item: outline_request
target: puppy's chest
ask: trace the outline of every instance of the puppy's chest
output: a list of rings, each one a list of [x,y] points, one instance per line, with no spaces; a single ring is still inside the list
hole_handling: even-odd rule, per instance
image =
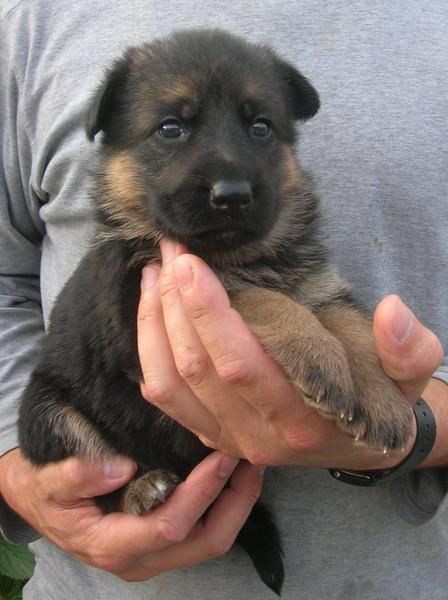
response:
[[[216,273],[226,289],[232,295],[237,294],[251,288],[256,288],[279,292],[287,296],[312,310],[317,306],[327,302],[336,296],[347,291],[347,284],[339,277],[335,268],[326,266],[315,271],[304,269],[299,266],[295,269],[289,268],[273,267],[268,264],[247,265],[246,267],[223,270],[215,269]]]
[[[236,292],[249,287],[255,287],[272,289],[286,293],[292,289],[291,282],[281,273],[277,272],[268,266],[260,265],[248,265],[244,267],[236,267],[224,269],[214,268],[215,273],[221,281],[226,290],[230,292]]]
[[[262,256],[255,260],[240,265],[236,260],[229,260],[227,256],[202,257],[217,276],[229,294],[236,294],[249,288],[259,288],[279,292],[288,296],[312,310],[316,307],[347,291],[349,287],[339,276],[336,268],[319,259],[319,252],[315,253],[311,260],[307,256],[305,261],[300,254],[291,251],[286,258],[280,254],[270,257]],[[149,262],[161,262],[160,249],[154,246],[149,247],[143,245],[132,249],[128,255],[128,265],[133,270],[140,271]]]

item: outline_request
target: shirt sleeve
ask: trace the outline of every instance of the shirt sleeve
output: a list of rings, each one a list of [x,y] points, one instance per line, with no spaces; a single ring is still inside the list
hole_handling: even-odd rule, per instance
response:
[[[391,482],[390,487],[391,496],[396,512],[406,521],[416,525],[427,523],[441,513],[448,515],[448,468],[440,468],[436,469],[418,469]],[[432,376],[448,384],[448,357],[445,357],[442,363]]]
[[[435,373],[434,372],[433,377],[442,381],[448,385],[448,356],[445,356],[445,357],[442,363]]]
[[[18,445],[17,416],[21,394],[35,365],[44,330],[41,306],[39,281],[40,261],[40,245],[44,229],[39,217],[39,211],[42,201],[31,189],[31,149],[20,105],[20,91],[8,48],[7,39],[0,22],[0,272],[0,456]],[[28,541],[36,535],[0,501],[0,529],[6,537],[15,541]]]

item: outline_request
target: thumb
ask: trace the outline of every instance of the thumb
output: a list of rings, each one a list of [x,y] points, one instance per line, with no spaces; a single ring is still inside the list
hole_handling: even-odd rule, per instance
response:
[[[55,501],[66,503],[75,503],[81,499],[93,498],[113,491],[125,485],[132,477],[136,470],[136,466],[130,459],[119,456],[106,457],[103,461],[86,461],[79,458],[69,458],[58,463],[47,465],[40,470],[40,482],[47,485],[48,495]]]
[[[385,298],[378,304],[374,317],[373,328],[377,353],[385,371],[398,385],[405,396],[413,402],[421,395],[433,373],[440,364],[443,357],[443,351],[440,341],[436,335],[422,324],[402,301],[398,296],[392,295]]]

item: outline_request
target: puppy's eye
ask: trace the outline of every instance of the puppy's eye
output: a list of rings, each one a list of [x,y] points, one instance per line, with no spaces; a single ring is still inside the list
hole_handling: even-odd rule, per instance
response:
[[[271,130],[270,122],[264,118],[256,118],[250,127],[250,132],[252,136],[260,138],[268,136]]]
[[[159,128],[159,132],[162,137],[173,139],[174,138],[178,138],[184,135],[185,131],[182,126],[180,122],[176,119],[167,119],[160,124]]]

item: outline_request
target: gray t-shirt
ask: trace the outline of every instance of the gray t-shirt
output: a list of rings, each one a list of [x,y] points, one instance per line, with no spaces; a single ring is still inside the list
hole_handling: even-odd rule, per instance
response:
[[[18,399],[37,356],[44,323],[57,293],[85,251],[92,232],[87,176],[95,154],[83,131],[87,105],[104,69],[124,48],[165,34],[175,28],[214,25],[270,44],[308,75],[321,95],[322,111],[301,129],[299,154],[303,165],[314,173],[323,201],[325,224],[335,261],[362,301],[372,308],[386,293],[399,293],[421,319],[448,345],[448,4],[442,0],[351,2],[304,0],[200,3],[177,0],[167,3],[137,0],[131,3],[73,0],[4,0],[1,7],[0,56],[0,454],[18,445],[15,426]],[[276,514],[285,544],[286,580],[282,597],[288,600],[400,600],[417,599],[446,600],[448,593],[448,479],[446,470],[417,472],[390,485],[371,489],[352,488],[330,478],[326,471],[288,467],[267,470],[263,500]],[[260,582],[246,555],[236,548],[223,557],[192,568],[164,574],[142,584],[125,583],[110,574],[82,565],[43,539],[31,544],[37,559],[36,573],[23,594],[26,600],[144,599],[269,600],[275,596]],[[16,541],[32,539],[34,533],[0,504],[0,523],[5,534]],[[447,362],[438,375],[448,377]]]

